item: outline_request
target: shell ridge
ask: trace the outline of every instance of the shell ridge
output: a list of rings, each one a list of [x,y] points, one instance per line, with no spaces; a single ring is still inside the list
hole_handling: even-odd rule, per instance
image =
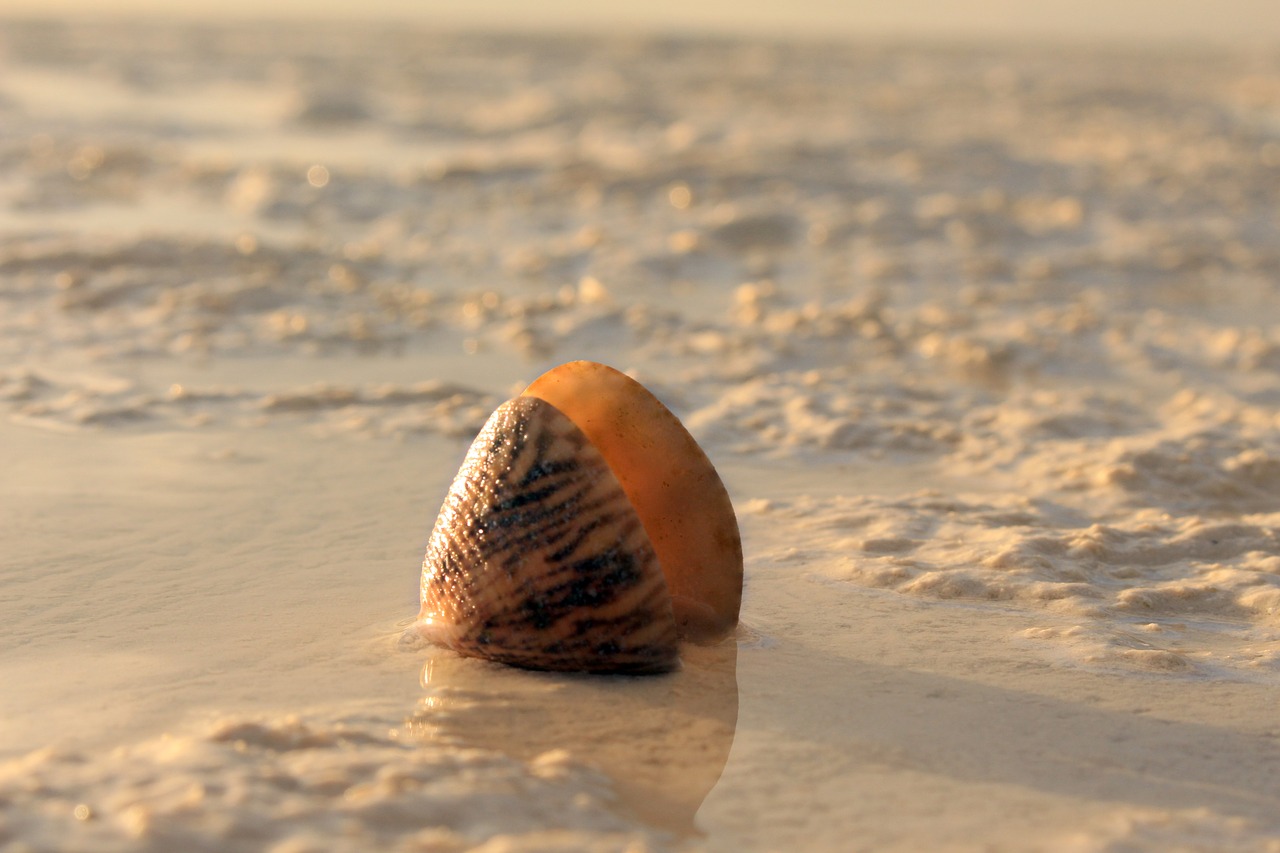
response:
[[[575,529],[563,520],[566,515],[572,514],[574,507],[573,501],[566,501],[560,505],[559,511],[551,519],[545,519],[538,516],[525,516],[521,521],[529,527],[522,532],[519,526],[514,529],[502,529],[506,536],[502,542],[500,551],[496,549],[489,555],[491,559],[501,561],[504,566],[521,562],[530,550],[544,550],[555,547],[567,537],[574,535]]]
[[[551,540],[563,537],[563,529],[571,525],[570,513],[580,504],[580,496],[588,492],[585,488],[556,503],[526,510],[501,504],[490,507],[490,513],[486,521],[487,529],[506,532],[515,538]],[[523,537],[519,535],[522,526],[525,530]],[[549,498],[550,493],[543,498]]]

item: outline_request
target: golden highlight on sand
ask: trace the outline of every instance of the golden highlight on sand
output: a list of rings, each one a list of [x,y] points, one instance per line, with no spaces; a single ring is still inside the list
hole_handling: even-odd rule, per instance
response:
[[[743,584],[742,542],[728,493],[708,457],[679,421],[648,389],[615,369],[590,361],[575,361],[550,370],[493,413],[473,443],[447,495],[429,541],[423,566],[418,629],[430,640],[464,654],[528,668],[571,671],[637,673],[667,672],[678,665],[678,638],[704,642],[724,637],[737,624]]]

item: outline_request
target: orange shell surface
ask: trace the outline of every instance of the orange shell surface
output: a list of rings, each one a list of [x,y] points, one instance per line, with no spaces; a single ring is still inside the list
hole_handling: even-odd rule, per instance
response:
[[[743,556],[739,531],[729,495],[710,460],[674,414],[641,384],[609,366],[589,361],[575,361],[556,367],[535,380],[522,394],[546,401],[568,417],[583,432],[607,462],[638,515],[653,546],[670,591],[680,634],[695,640],[708,640],[727,633],[738,623],[743,581]]]

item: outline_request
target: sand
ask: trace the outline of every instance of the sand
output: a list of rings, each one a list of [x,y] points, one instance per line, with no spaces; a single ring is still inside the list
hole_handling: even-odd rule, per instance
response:
[[[404,26],[5,23],[0,29],[0,782],[0,850],[826,850],[1280,851],[1280,226],[1280,53],[1259,49],[783,42],[456,34]],[[653,679],[523,673],[428,646],[411,633],[423,547],[454,471],[487,413],[547,367],[576,357],[606,361],[645,382],[682,417],[721,471],[742,524],[747,576],[741,628],[729,643],[685,650],[681,672]]]

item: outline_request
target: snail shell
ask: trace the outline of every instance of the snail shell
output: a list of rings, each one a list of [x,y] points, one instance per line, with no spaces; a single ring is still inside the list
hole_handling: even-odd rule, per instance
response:
[[[608,366],[580,360],[553,369],[494,412],[473,443],[449,491],[428,544],[422,575],[422,606],[417,626],[428,639],[464,654],[535,669],[638,673],[667,671],[678,665],[678,637],[706,641],[726,635],[737,624],[743,577],[740,535],[727,491],[705,454],[671,412],[640,384]]]

